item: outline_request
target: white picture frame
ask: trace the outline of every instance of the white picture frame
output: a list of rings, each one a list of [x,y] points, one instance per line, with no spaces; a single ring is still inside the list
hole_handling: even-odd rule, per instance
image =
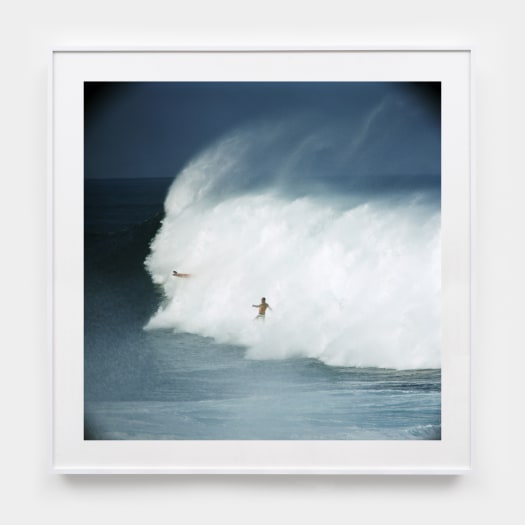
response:
[[[460,474],[470,470],[471,422],[470,362],[471,348],[471,285],[472,147],[472,49],[359,49],[355,48],[207,49],[143,49],[56,49],[51,52],[49,96],[49,344],[51,363],[51,401],[52,409],[51,470],[56,473],[225,474]],[[274,81],[287,80],[316,81],[441,81],[442,88],[442,438],[433,441],[86,441],[83,430],[83,82],[88,81],[185,81]]]

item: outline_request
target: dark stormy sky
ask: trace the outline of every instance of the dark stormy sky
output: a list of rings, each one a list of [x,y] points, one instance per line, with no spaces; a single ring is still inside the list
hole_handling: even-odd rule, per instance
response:
[[[391,176],[414,176],[438,185],[441,169],[441,89],[439,83],[334,83],[330,82],[316,83],[275,82],[269,83],[159,82],[90,82],[85,84],[85,175],[87,179],[173,177],[196,155],[216,140],[235,129],[262,122],[294,122],[296,139],[298,125],[311,134],[317,127],[324,130],[324,145],[316,155],[307,155],[305,163],[321,163],[324,158],[346,158],[344,176],[374,179]],[[333,137],[333,145],[327,144],[327,137]],[[279,146],[286,151],[286,140]],[[344,150],[354,153],[345,157]],[[340,163],[336,169],[343,170]]]

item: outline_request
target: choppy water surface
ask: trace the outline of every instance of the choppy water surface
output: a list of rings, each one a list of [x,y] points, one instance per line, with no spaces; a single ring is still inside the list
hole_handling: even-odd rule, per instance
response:
[[[314,359],[295,359],[262,361],[245,359],[243,348],[216,344],[211,340],[190,334],[175,334],[166,331],[146,333],[127,349],[134,366],[129,362],[115,389],[108,380],[106,395],[92,395],[86,404],[86,417],[96,437],[102,439],[435,439],[440,437],[440,372],[435,370],[402,371],[329,367]]]

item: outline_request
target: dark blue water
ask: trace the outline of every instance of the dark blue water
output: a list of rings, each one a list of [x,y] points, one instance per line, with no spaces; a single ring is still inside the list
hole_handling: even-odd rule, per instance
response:
[[[166,331],[144,331],[144,326],[162,299],[145,272],[143,262],[162,218],[163,201],[171,181],[166,179],[85,181],[85,334],[84,341],[85,439],[441,439],[441,375],[439,370],[404,371],[331,367],[312,358],[260,361],[245,359],[245,348],[219,344],[199,335]]]

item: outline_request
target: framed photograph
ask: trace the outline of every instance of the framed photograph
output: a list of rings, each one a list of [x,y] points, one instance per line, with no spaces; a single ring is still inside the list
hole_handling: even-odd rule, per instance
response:
[[[456,474],[470,469],[470,427],[472,52],[467,49],[65,49],[51,52],[50,109],[49,223],[50,349],[52,357],[52,468],[57,473]]]

